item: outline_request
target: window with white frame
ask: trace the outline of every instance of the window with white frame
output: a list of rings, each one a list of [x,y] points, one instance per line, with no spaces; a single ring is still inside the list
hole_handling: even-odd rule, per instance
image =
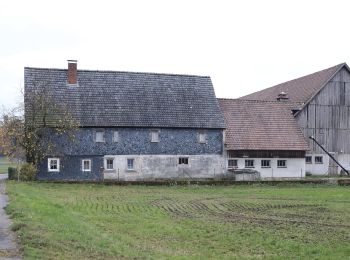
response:
[[[203,132],[199,132],[199,134],[198,139],[199,143],[206,143],[206,133]]]
[[[153,143],[159,142],[159,130],[152,130],[151,133],[151,142],[155,142]]]
[[[179,161],[178,164],[181,165],[188,165],[188,157],[179,157]]]
[[[132,158],[128,158],[127,161],[127,170],[134,170],[134,159]]]
[[[113,170],[114,168],[114,159],[112,158],[107,158],[106,161],[106,169],[109,170]]]
[[[231,169],[239,167],[238,166],[238,160],[236,159],[228,159],[228,168]]]
[[[280,168],[286,168],[287,166],[286,160],[277,160],[277,167]]]
[[[245,168],[254,168],[254,160],[250,159],[246,159],[248,160],[245,160]]]
[[[306,156],[305,159],[305,163],[308,164],[312,164],[312,156]]]
[[[261,160],[261,167],[264,168],[271,168],[271,161],[269,160]]]
[[[119,132],[117,131],[113,131],[113,142],[119,142]]]
[[[48,158],[48,171],[51,172],[59,172],[60,170],[60,159],[58,158]]]
[[[89,159],[83,159],[82,162],[82,171],[91,171],[91,160]]]
[[[315,156],[315,164],[323,164],[323,156]]]
[[[104,131],[96,131],[95,136],[95,142],[105,142]]]

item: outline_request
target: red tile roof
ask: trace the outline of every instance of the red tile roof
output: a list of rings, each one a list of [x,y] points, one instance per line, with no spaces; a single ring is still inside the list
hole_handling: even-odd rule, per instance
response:
[[[281,101],[276,101],[272,102],[266,101],[257,101],[234,99],[218,99],[221,110],[224,115],[227,127],[226,132],[226,148],[229,150],[294,150],[305,151],[310,149],[291,111],[293,104],[289,102]]]
[[[303,104],[309,101],[335,74],[337,72],[344,66],[348,66],[344,63],[332,67],[309,75],[308,75],[283,83],[277,85],[242,97],[239,99],[250,100],[254,100],[275,101],[280,93],[284,92],[288,95],[289,101],[301,104]]]

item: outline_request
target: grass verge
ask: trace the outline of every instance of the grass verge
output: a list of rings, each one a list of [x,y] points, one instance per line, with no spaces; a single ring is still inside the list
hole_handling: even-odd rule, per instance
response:
[[[7,185],[10,201],[7,211],[14,220],[13,228],[20,236],[26,259],[65,259],[168,258],[178,259],[189,258],[196,259],[255,258],[296,259],[300,258],[317,259],[344,259],[350,256],[350,203],[350,188],[334,186],[317,186],[307,185],[281,187],[261,186],[176,186],[172,187],[154,186],[112,186],[85,184],[18,183],[8,180]]]

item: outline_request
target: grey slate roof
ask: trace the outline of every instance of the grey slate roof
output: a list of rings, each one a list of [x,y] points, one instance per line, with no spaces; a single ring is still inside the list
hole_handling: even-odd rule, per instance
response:
[[[290,102],[296,103],[302,105],[306,103],[335,75],[343,66],[347,66],[346,63],[342,63],[333,67],[320,71],[311,74],[292,80],[282,83],[272,87],[268,88],[262,90],[242,97],[239,99],[251,100],[276,101],[277,96],[282,92],[287,93]]]
[[[305,151],[310,149],[291,111],[292,105],[290,102],[245,100],[237,99],[219,99],[219,103],[227,124],[226,135],[226,149],[231,150],[284,150]]]
[[[30,92],[41,85],[48,85],[55,100],[60,103],[66,104],[71,112],[80,122],[80,126],[103,127],[114,126],[137,127],[164,127],[187,128],[215,128],[220,129],[225,128],[224,119],[218,104],[210,77],[204,76],[128,72],[106,71],[78,70],[78,86],[67,86],[67,69],[29,68],[25,67],[25,93]]]

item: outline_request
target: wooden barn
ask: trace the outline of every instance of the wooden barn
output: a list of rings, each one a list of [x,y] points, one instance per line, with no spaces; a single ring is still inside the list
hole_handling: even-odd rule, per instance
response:
[[[261,138],[272,145],[278,141],[282,147],[287,140],[295,140],[291,136],[287,134],[283,137],[286,126],[281,125],[276,137],[268,136],[271,130],[269,124],[274,127],[276,122],[283,122],[292,115],[299,129],[289,129],[289,131],[296,131],[294,134],[301,130],[306,141],[309,147],[305,155],[305,171],[310,173],[319,175],[334,174],[339,174],[342,168],[331,159],[327,152],[338,161],[343,168],[350,170],[350,71],[346,62],[333,67],[299,78],[262,90],[240,98],[240,102],[253,102],[248,100],[254,100],[260,104],[267,102],[263,107],[264,111],[259,111],[260,115],[258,119],[261,124],[255,123],[254,126],[261,131]],[[280,118],[277,117],[268,119],[269,115],[264,114],[276,109],[280,112]],[[282,108],[275,107],[277,102],[283,107],[289,107],[289,113],[282,113]],[[271,104],[271,108],[267,108],[267,104]],[[270,116],[276,116],[277,112]],[[312,136],[315,140],[308,138]],[[247,120],[252,120],[248,116]],[[324,151],[321,146],[327,151]]]

